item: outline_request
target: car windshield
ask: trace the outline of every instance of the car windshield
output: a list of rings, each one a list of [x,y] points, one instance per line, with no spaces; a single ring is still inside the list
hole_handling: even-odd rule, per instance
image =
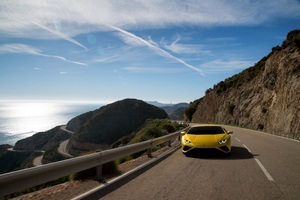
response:
[[[216,134],[223,134],[225,133],[222,127],[218,126],[202,126],[198,127],[192,127],[188,132],[188,134],[199,135]]]

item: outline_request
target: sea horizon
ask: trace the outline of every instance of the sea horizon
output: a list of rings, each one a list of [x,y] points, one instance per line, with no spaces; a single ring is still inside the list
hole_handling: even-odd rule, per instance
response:
[[[104,103],[91,102],[67,101],[53,101],[35,100],[37,101],[29,100],[31,101],[14,100],[10,101],[6,100],[0,100],[0,145],[7,144],[14,146],[17,141],[31,136],[39,132],[44,132],[49,130],[57,126],[61,125],[65,125],[73,118],[83,113],[95,110],[105,105]]]

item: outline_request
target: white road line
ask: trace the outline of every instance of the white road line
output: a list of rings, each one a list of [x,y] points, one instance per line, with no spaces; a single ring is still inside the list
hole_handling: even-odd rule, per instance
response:
[[[241,140],[235,137],[235,139],[239,142],[241,142]]]
[[[268,179],[270,181],[274,181],[274,180],[267,170],[266,169],[262,164],[257,158],[254,158],[257,163]]]
[[[248,150],[251,154],[251,150],[244,144],[241,144]]]
[[[268,179],[270,181],[275,181],[264,166],[263,165],[257,158],[254,158],[254,159],[260,168]],[[251,154],[251,150],[244,144],[241,144],[248,150]]]

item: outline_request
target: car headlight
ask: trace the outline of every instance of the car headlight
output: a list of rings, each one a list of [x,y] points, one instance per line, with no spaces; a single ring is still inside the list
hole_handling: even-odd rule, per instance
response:
[[[184,139],[185,143],[187,144],[191,144],[191,141],[187,140],[188,139]]]
[[[219,144],[225,144],[227,141],[227,139],[226,139],[219,141]]]

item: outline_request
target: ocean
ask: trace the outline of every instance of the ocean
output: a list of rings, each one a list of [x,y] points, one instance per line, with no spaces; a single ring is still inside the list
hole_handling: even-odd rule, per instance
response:
[[[86,112],[94,110],[99,108],[105,104],[87,103],[75,103],[47,101],[0,101],[0,144],[8,144],[13,145],[19,140],[24,138],[29,137],[38,132],[41,132],[49,130],[59,125],[65,125],[70,120],[74,117]]]

